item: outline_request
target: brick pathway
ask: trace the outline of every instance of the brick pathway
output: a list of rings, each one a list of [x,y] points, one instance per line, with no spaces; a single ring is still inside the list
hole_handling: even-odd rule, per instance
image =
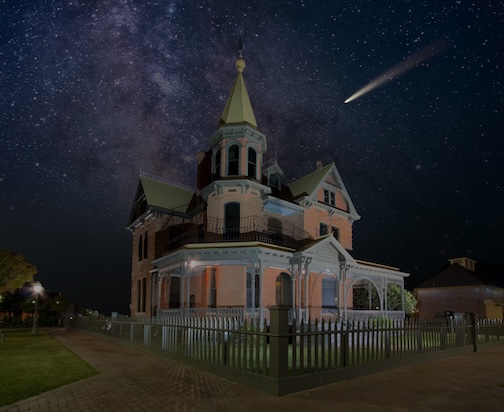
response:
[[[248,387],[208,374],[123,342],[80,331],[57,330],[53,333],[63,343],[98,370],[101,374],[65,386],[2,408],[0,412],[43,411],[219,411],[332,411],[472,411],[504,411],[504,382],[504,346],[477,353],[471,353],[434,362],[387,371],[278,398]]]

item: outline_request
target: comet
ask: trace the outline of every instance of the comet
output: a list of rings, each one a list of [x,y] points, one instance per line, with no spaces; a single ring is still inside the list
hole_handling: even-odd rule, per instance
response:
[[[390,81],[422,63],[430,59],[447,48],[446,44],[440,41],[431,44],[421,49],[373,80],[348,98],[343,102],[346,104],[360,97],[387,82]]]

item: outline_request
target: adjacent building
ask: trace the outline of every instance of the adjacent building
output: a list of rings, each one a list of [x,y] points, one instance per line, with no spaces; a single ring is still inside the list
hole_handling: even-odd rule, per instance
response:
[[[275,305],[289,305],[292,317],[303,318],[373,316],[404,316],[404,307],[389,308],[385,291],[390,283],[404,288],[404,278],[409,275],[395,268],[356,260],[351,256],[354,222],[360,219],[335,163],[324,165],[318,162],[311,173],[290,183],[277,162],[266,164],[267,138],[258,126],[243,77],[245,62],[241,56],[236,62],[237,74],[215,133],[209,139],[209,151],[197,153],[197,183],[195,188],[190,188],[141,172],[127,228],[132,232],[131,315],[135,317],[180,314],[239,313],[268,319],[268,307]],[[353,291],[355,287],[377,288],[381,305],[370,312],[354,311],[352,301]]]
[[[420,318],[449,317],[459,313],[476,313],[480,318],[497,319],[503,319],[504,297],[504,265],[480,262],[474,260],[467,257],[450,259],[440,271],[417,287],[414,292],[418,302],[417,309]]]

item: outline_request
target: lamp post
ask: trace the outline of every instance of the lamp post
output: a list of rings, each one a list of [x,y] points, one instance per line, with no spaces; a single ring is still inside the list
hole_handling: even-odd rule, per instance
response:
[[[33,287],[33,291],[35,294],[35,307],[31,334],[35,336],[36,334],[37,336],[37,327],[38,307],[38,297],[39,295],[44,289],[40,282],[34,282]]]

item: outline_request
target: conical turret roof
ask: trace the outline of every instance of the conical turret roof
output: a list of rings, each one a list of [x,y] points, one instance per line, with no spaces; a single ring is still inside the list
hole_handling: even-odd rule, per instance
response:
[[[257,124],[245,83],[244,78],[242,73],[245,67],[245,62],[240,55],[234,66],[238,69],[238,73],[229,96],[220,120],[220,125],[227,124],[240,124],[247,123],[257,129]]]

